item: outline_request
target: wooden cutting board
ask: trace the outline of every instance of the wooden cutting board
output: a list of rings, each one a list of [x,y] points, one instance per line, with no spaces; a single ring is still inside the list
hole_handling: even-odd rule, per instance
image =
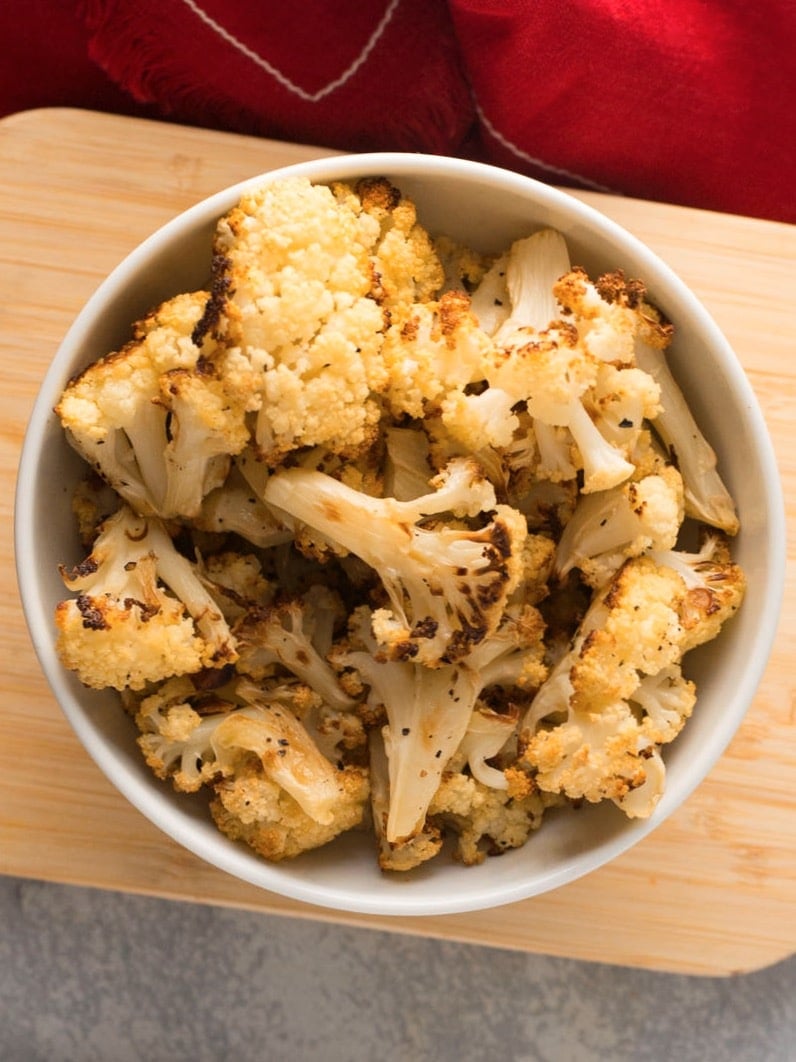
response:
[[[0,571],[0,643],[2,650],[0,813],[0,873],[203,902],[576,958],[690,973],[725,974],[760,968],[792,954],[796,940],[796,654],[796,589],[793,564],[796,542],[791,531],[785,604],[777,644],[754,705],[727,753],[691,799],[644,842],[605,868],[550,894],[492,911],[432,918],[386,918],[332,913],[262,892],[206,865],[174,844],[125,802],[89,759],[59,711],[38,668],[21,614],[12,562],[12,502],[19,452],[30,407],[49,360],[75,314],[100,281],[140,240],[178,211],[233,182],[288,162],[325,154],[317,149],[78,111],[53,109],[24,113],[0,122],[0,476],[0,554],[8,559]],[[735,347],[763,406],[777,450],[790,511],[796,496],[794,293],[796,289],[796,227],[593,194],[581,195],[648,243],[695,289]]]

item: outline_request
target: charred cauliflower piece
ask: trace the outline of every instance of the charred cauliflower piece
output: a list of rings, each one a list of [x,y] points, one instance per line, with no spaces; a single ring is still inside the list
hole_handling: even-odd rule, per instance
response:
[[[210,807],[215,821],[229,837],[244,841],[271,860],[285,859],[320,845],[362,822],[369,795],[368,771],[360,767],[333,765],[320,751],[292,708],[290,688],[261,689],[245,681],[218,693],[206,693],[187,677],[166,682],[157,692],[142,699],[135,719],[141,732],[138,741],[147,762],[158,777],[170,780],[176,789],[190,793],[209,785],[216,795]]]
[[[414,203],[384,177],[357,180],[353,192],[365,214],[378,223],[379,233],[372,257],[372,266],[374,281],[373,293],[385,313],[388,325],[400,329],[418,304],[429,302],[435,298],[444,284],[445,276],[444,268],[430,235],[418,220]],[[335,185],[334,192],[350,201],[345,186]],[[355,200],[351,206],[356,210],[358,205]]]
[[[485,362],[491,347],[491,340],[479,327],[470,309],[470,298],[464,292],[448,291],[437,300],[414,304],[406,315],[401,326],[393,325],[386,334],[383,355],[389,378],[386,398],[394,415],[420,418],[441,408],[455,408],[455,396],[462,395],[469,384],[483,380]],[[455,426],[458,422],[455,416],[450,416],[450,423]]]
[[[391,606],[376,612],[373,631],[390,656],[409,658],[434,668],[462,657],[497,628],[508,597],[516,587],[522,570],[522,550],[528,531],[523,517],[510,507],[495,504],[494,493],[475,464],[464,460],[452,463],[438,482],[439,490],[409,502],[371,498],[321,473],[300,469],[287,469],[269,479],[264,499],[299,525],[304,524],[333,544],[356,555],[379,574]],[[471,530],[450,519],[426,527],[420,523],[423,517],[445,515],[487,515],[481,526]]]
[[[197,569],[176,550],[170,537],[158,520],[143,518],[124,507],[103,523],[90,555],[74,569],[61,568],[64,584],[78,596],[61,602],[56,609],[57,649],[64,666],[76,672],[83,683],[92,688],[138,689],[169,676],[224,666],[236,658],[234,639],[219,607],[202,583]]]
[[[740,571],[714,543],[701,555],[664,554],[630,559],[595,597],[573,639],[572,647],[559,661],[536,696],[523,722],[524,761],[541,789],[591,801],[612,800],[631,817],[649,817],[663,792],[666,772],[659,748],[677,736],[695,704],[695,686],[681,674],[682,657],[689,649],[716,636],[724,622],[738,609],[745,586]]]
[[[471,652],[466,661],[432,669],[409,661],[385,660],[378,650],[365,607],[353,618],[350,643],[335,650],[332,660],[337,669],[353,668],[367,692],[367,703],[375,717],[387,716],[381,732],[389,781],[377,815],[384,859],[387,844],[390,864],[419,856],[418,847],[427,854],[433,846],[427,820],[428,807],[449,762],[473,729],[473,717],[479,695],[491,687],[534,692],[548,674],[543,661],[543,624],[536,610],[528,606],[507,615],[498,630]],[[465,746],[465,756],[483,778],[484,737]],[[501,745],[509,739],[501,722]]]
[[[386,381],[380,354],[385,317],[373,291],[372,257],[381,234],[378,221],[356,204],[355,198],[298,177],[253,188],[218,224],[214,247],[213,297],[196,333],[217,335],[227,346],[241,349],[259,378],[255,443],[271,463],[297,447],[320,444],[350,455],[369,443],[376,429],[380,411],[371,394],[383,390]]]
[[[342,833],[360,826],[363,822],[368,796],[368,783],[366,774],[352,768],[337,772],[337,799],[330,822],[319,822],[307,813],[289,793],[258,770],[250,766],[237,772],[234,778],[222,780],[215,787],[215,797],[209,806],[213,819],[221,831],[233,840],[243,842],[267,860],[275,862],[294,858],[304,852],[327,844]]]
[[[622,484],[612,489],[581,497],[559,540],[556,551],[555,572],[561,578],[574,568],[579,568],[588,584],[597,589],[609,579],[627,558],[653,550],[673,550],[679,536],[684,516],[682,477],[674,467],[666,466],[658,472]]]
[[[429,808],[429,820],[443,830],[453,833],[456,838],[456,857],[465,865],[479,865],[488,856],[498,855],[515,848],[522,847],[541,825],[547,808],[559,802],[554,796],[532,787],[525,794],[513,796],[505,789],[498,789],[486,785],[465,773],[449,772],[444,775]]]
[[[198,514],[205,496],[225,481],[232,456],[243,450],[250,436],[245,417],[258,405],[255,374],[237,351],[224,348],[208,335],[195,343],[195,329],[209,300],[206,291],[174,297],[134,327],[134,338],[119,351],[97,360],[67,385],[56,408],[71,444],[136,511],[165,518],[190,518]]]
[[[339,685],[334,671],[324,657],[332,645],[333,628],[341,613],[341,605],[328,588],[316,584],[301,597],[281,599],[267,606],[250,608],[239,620],[234,629],[239,652],[238,671],[257,679],[269,675],[277,664],[288,670],[313,689],[328,707],[341,711],[350,710],[354,702]]]

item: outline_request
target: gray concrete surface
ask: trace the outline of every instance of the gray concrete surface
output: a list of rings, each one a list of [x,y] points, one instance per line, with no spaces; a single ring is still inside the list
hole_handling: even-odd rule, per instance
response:
[[[505,1062],[794,1062],[796,1058],[796,958],[752,974],[725,979],[707,979],[632,970],[255,914],[0,877],[0,1062],[335,1062],[480,1062],[495,1059]]]

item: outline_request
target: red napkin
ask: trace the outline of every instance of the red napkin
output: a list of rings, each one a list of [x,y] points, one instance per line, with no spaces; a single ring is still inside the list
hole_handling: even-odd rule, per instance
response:
[[[0,35],[8,43],[0,73],[0,113],[29,106],[61,103],[150,115],[200,125],[350,150],[379,149],[418,150],[486,159],[552,182],[796,223],[796,5],[789,0],[453,0],[305,0],[301,3],[206,0],[31,0],[23,8],[0,4]]]
[[[541,177],[641,197],[796,222],[796,5],[789,0],[536,0],[452,0],[451,6],[467,72],[473,88],[484,146],[490,159]]]
[[[238,0],[93,0],[84,3],[92,59],[138,100],[158,104],[167,113],[193,123],[352,150],[387,148],[449,152],[462,142],[472,121],[472,107],[447,6],[439,0],[352,0],[254,3]]]

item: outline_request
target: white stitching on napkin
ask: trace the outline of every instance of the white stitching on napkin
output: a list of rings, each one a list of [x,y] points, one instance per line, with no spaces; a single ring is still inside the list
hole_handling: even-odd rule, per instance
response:
[[[307,102],[316,102],[333,92],[347,82],[367,60],[371,52],[387,27],[402,0],[391,0],[378,24],[358,55],[342,74],[314,93],[308,92],[292,81],[277,68],[225,29],[209,15],[193,0],[181,0],[189,9],[216,34],[258,66],[272,76],[284,87]]]
[[[501,133],[489,120],[477,102],[475,102],[475,109],[481,123],[493,138],[514,155],[530,164],[599,192],[614,194],[613,190],[590,179],[556,166],[534,157],[523,151]]]

